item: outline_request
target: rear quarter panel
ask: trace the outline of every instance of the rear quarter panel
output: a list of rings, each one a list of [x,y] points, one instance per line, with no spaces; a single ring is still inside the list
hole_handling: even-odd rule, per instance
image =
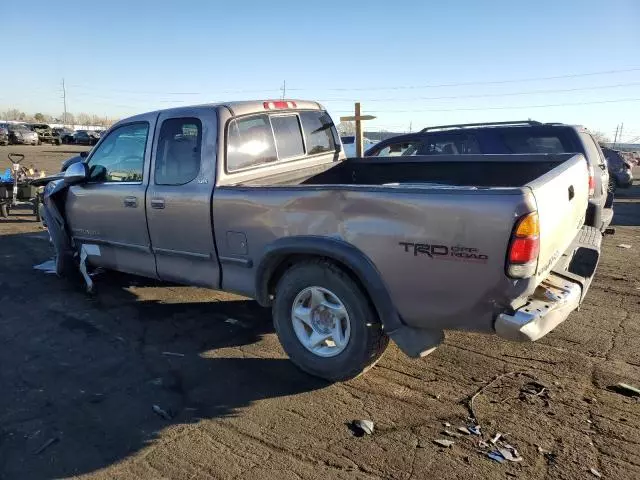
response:
[[[453,328],[491,331],[494,315],[534,287],[531,281],[509,279],[505,274],[505,256],[515,219],[533,210],[533,199],[529,190],[514,188],[483,190],[438,190],[343,186],[339,187],[218,187],[214,193],[213,210],[216,240],[220,256],[234,255],[228,242],[229,232],[246,234],[247,254],[253,267],[230,264],[223,267],[223,288],[252,296],[254,292],[255,271],[267,246],[278,238],[300,235],[316,235],[333,237],[349,242],[365,253],[377,267],[402,318],[408,324],[424,328]]]

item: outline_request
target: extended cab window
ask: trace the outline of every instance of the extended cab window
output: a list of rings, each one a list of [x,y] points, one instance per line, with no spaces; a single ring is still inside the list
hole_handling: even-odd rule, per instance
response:
[[[272,116],[271,119],[276,142],[278,159],[285,159],[304,155],[304,145],[297,115],[280,115],[278,116]]]
[[[229,123],[227,133],[227,171],[233,171],[259,165],[277,160],[276,152],[273,135],[268,115],[255,115],[233,120]]]
[[[307,153],[311,155],[319,153],[335,151],[336,147],[334,133],[335,127],[330,117],[326,112],[314,111],[304,111],[299,113],[306,140],[307,149]]]
[[[91,182],[141,182],[143,177],[143,170],[145,150],[149,126],[147,122],[142,123],[135,123],[121,126],[111,131],[89,158],[88,163]]]
[[[155,162],[155,185],[183,185],[192,181],[196,178],[200,170],[201,156],[202,124],[198,118],[176,118],[165,120],[162,124],[158,140],[158,144]]]
[[[584,143],[587,155],[590,160],[592,159],[595,160],[598,164],[602,165],[606,164],[606,160],[601,150],[597,144],[593,139],[591,135],[580,131],[579,135]]]

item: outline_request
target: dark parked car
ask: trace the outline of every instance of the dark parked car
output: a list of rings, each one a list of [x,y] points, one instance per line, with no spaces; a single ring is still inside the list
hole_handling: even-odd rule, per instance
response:
[[[72,130],[65,128],[58,127],[51,130],[60,138],[62,144],[74,144],[74,133]]]
[[[4,123],[0,123],[0,145],[8,145],[9,143],[9,135],[8,124]]]
[[[426,128],[419,132],[388,138],[366,151],[366,156],[390,156],[480,154],[543,154],[580,153],[585,156],[589,169],[589,203],[585,218],[585,224],[603,231],[608,227],[613,217],[613,195],[609,190],[609,176],[606,159],[598,144],[584,127],[555,123],[544,123],[533,121],[514,121],[512,122],[495,122],[439,126]]]
[[[631,187],[633,183],[632,166],[621,154],[620,152],[607,147],[601,147],[604,154],[607,160],[608,169],[610,176],[610,190],[614,191],[618,188],[627,188]]]
[[[80,145],[86,145],[93,146],[98,142],[99,138],[95,136],[92,132],[85,130],[77,130],[74,135],[74,143]]]
[[[30,129],[24,124],[8,124],[9,138],[9,143],[14,144],[26,144],[37,145],[39,141],[38,134],[34,131]]]

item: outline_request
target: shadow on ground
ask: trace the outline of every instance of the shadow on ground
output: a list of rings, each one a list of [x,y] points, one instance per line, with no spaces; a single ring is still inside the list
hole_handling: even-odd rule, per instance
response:
[[[91,298],[78,286],[31,268],[49,257],[49,248],[44,233],[0,236],[0,254],[3,258],[3,267],[0,271],[0,366],[0,478],[56,478],[94,472],[120,461],[140,450],[157,438],[160,431],[174,425],[188,425],[203,419],[222,418],[235,415],[257,400],[296,394],[322,388],[327,384],[299,372],[287,359],[247,357],[241,349],[273,331],[269,312],[254,302],[205,290],[162,285],[156,282],[118,274],[105,273],[95,278],[99,292]]]

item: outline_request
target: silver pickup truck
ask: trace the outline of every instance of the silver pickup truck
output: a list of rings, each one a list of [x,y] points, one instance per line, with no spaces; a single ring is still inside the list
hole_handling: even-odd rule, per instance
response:
[[[57,272],[62,276],[81,271],[91,287],[88,269],[101,267],[168,281],[239,293],[272,308],[276,332],[290,359],[304,371],[334,381],[353,378],[375,364],[391,339],[411,357],[425,356],[441,343],[446,328],[494,333],[514,341],[535,341],[563,322],[584,298],[598,265],[601,237],[599,230],[583,226],[589,187],[589,172],[583,155],[471,155],[345,159],[334,123],[320,104],[306,100],[237,102],[170,109],[133,116],[114,125],[82,162],[73,164],[45,189],[43,215],[55,248]]]

